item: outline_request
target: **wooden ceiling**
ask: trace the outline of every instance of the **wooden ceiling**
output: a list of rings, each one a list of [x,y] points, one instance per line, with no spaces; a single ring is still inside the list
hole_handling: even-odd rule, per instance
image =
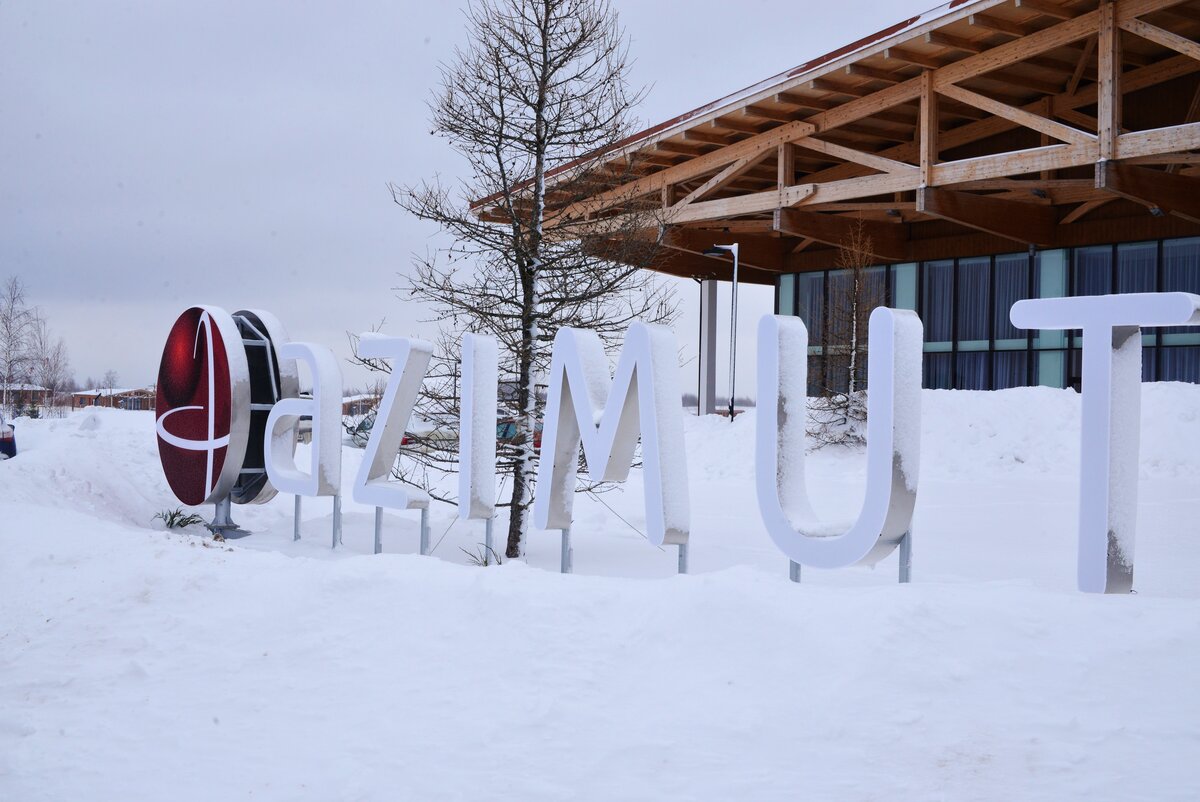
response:
[[[726,99],[643,132],[603,157],[600,170],[590,169],[585,196],[556,197],[550,184],[548,228],[576,231],[584,224],[602,249],[606,232],[627,232],[633,219],[663,245],[655,269],[683,277],[726,278],[728,259],[701,255],[714,242],[739,241],[744,280],[770,283],[778,273],[831,267],[839,243],[861,222],[879,262],[906,261],[1200,234],[1200,148],[1200,0],[957,0]],[[484,219],[499,214],[486,198],[476,205]],[[563,165],[556,174],[565,187],[577,165]]]

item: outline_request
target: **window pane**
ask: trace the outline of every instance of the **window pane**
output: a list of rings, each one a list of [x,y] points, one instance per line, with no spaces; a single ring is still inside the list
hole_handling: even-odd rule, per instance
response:
[[[1046,351],[1037,354],[1037,384],[1045,386],[1060,388],[1065,387],[1065,351]]]
[[[953,353],[926,353],[924,357],[924,368],[923,387],[931,389],[948,389],[952,388],[951,373]]]
[[[778,310],[777,314],[782,315],[791,316],[796,314],[795,291],[795,274],[784,274],[779,277],[777,293],[777,306]]]
[[[1066,250],[1056,250],[1037,253],[1035,265],[1035,285],[1038,298],[1047,298],[1064,297],[1067,293],[1066,268]],[[1064,348],[1066,344],[1066,332],[1058,330],[1040,330],[1035,333],[1034,348]],[[1063,386],[1061,382],[1050,386]]]
[[[1195,237],[1163,241],[1163,282],[1162,291],[1178,291],[1200,294],[1200,238]],[[1200,332],[1191,327],[1166,327],[1161,330],[1163,344],[1193,344],[1200,343]]]
[[[797,311],[808,329],[810,345],[819,345],[823,343],[824,329],[823,321],[824,309],[824,286],[825,274],[821,272],[800,274],[796,276],[798,295]]]
[[[1117,293],[1154,292],[1156,288],[1158,246],[1157,242],[1118,244],[1117,255],[1118,263],[1117,280]]]
[[[1029,260],[1027,254],[1007,254],[996,256],[994,267],[994,334],[996,348],[1026,348],[1026,331],[1012,325],[1010,319],[1011,308],[1017,301],[1029,298]]]
[[[960,350],[986,350],[989,346],[989,334],[990,258],[961,259],[958,263],[958,308],[957,313]],[[963,387],[960,380],[959,387]]]
[[[1073,296],[1105,295],[1112,293],[1112,249],[1107,245],[1075,249],[1074,255]]]
[[[1027,377],[1028,353],[1024,351],[997,351],[993,356],[993,368],[994,372],[993,389],[1001,389],[1023,386],[1027,384]]]
[[[1156,371],[1156,347],[1144,347],[1142,353],[1142,382],[1151,382],[1157,380]]]
[[[924,324],[926,343],[948,343],[952,340],[953,260],[924,263],[922,272],[921,315]]]
[[[957,354],[957,372],[956,383],[957,389],[968,390],[988,390],[988,383],[987,370],[990,353],[983,351],[961,353]]]
[[[1200,346],[1162,347],[1162,373],[1159,380],[1170,381],[1180,381],[1200,383]]]
[[[912,263],[894,265],[893,269],[893,293],[892,304],[893,308],[915,310],[917,306],[917,265]]]
[[[811,355],[808,358],[808,369],[807,392],[810,397],[822,396],[825,381],[823,372],[824,368],[824,357]]]

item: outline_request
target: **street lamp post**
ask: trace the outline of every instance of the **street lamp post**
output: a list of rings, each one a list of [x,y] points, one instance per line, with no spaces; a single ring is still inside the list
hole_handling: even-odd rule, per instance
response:
[[[737,242],[726,245],[715,244],[702,253],[708,256],[720,256],[726,253],[730,253],[733,259],[730,344],[729,387],[729,412],[731,423],[734,417],[735,376],[736,364],[736,336],[739,247]]]

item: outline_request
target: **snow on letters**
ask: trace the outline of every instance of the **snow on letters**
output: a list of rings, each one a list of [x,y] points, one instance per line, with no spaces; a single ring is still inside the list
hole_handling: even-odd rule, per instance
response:
[[[562,529],[570,527],[581,441],[592,481],[624,481],[630,471],[640,431],[645,482],[646,535],[654,545],[687,543],[690,526],[686,464],[677,350],[673,331],[667,327],[634,322],[628,331],[614,376],[610,379],[608,361],[597,333],[572,327],[559,330],[554,342],[538,479],[539,491],[534,500],[534,525],[543,529]]]
[[[1200,296],[1184,293],[1139,293],[1130,294],[1022,300],[1013,305],[1010,314],[1013,325],[1025,329],[1079,329],[1083,330],[1078,575],[1079,589],[1086,592],[1127,593],[1132,589],[1136,520],[1142,365],[1141,326],[1200,325]]]
[[[340,493],[341,477],[341,410],[342,378],[338,362],[332,351],[322,346],[305,343],[289,342],[279,349],[280,360],[303,360],[309,367],[313,382],[312,398],[283,398],[275,403],[268,416],[264,438],[265,465],[269,481],[280,492],[304,496],[335,496]],[[294,447],[297,427],[301,416],[312,416],[312,446],[309,473],[299,470],[294,460]]]
[[[461,345],[462,377],[459,442],[459,491],[458,512],[460,520],[489,519],[495,515],[496,495],[495,472],[496,450],[496,415],[498,404],[498,346],[495,337],[468,333],[463,336]]]
[[[352,495],[356,502],[392,509],[417,509],[429,507],[429,497],[427,493],[390,479],[403,438],[431,358],[433,347],[429,342],[417,339],[387,337],[372,332],[360,335],[359,352],[365,357],[392,360],[392,370],[372,427],[362,462],[354,483]]]
[[[796,564],[822,568],[836,568],[861,563],[875,563],[891,552],[909,530],[916,501],[919,468],[921,364],[923,334],[921,320],[911,311],[878,308],[870,316],[868,360],[871,387],[868,397],[867,478],[865,502],[856,520],[828,522],[818,519],[808,499],[804,469],[807,386],[808,331],[800,317],[764,316],[759,323],[758,354],[758,415],[756,423],[756,487],[760,512],[772,541]]]

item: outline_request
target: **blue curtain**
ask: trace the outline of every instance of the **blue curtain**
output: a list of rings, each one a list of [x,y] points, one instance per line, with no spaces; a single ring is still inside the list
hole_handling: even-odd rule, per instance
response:
[[[957,356],[957,368],[956,385],[958,389],[967,390],[988,390],[988,358],[992,355],[986,351],[973,351],[971,352],[960,352]]]
[[[924,358],[924,366],[923,387],[930,389],[952,389],[952,361],[953,355],[949,353],[925,353]]]
[[[1108,246],[1077,248],[1074,253],[1073,278],[1073,296],[1105,295],[1112,293],[1112,248]]]
[[[994,336],[996,340],[1025,339],[1027,332],[1012,325],[1010,319],[1011,308],[1017,301],[1029,298],[1029,260],[1027,254],[1006,254],[995,257],[994,274],[995,287],[994,306]]]
[[[1162,374],[1158,379],[1166,381],[1179,381],[1200,383],[1200,346],[1175,346],[1161,348],[1162,366]]]
[[[798,307],[797,311],[808,329],[810,345],[819,345],[823,343],[824,331],[824,305],[825,273],[821,272],[797,274]]]
[[[949,343],[953,337],[953,274],[954,264],[951,260],[924,263],[922,272],[921,305],[920,313],[925,327],[925,339],[927,343]]]
[[[993,355],[993,389],[1004,389],[1028,385],[1027,374],[1027,369],[1029,354],[1025,351],[996,351]]]
[[[1117,251],[1117,293],[1154,292],[1156,288],[1158,249],[1158,242],[1119,244]]]
[[[990,259],[986,258],[960,259],[958,263],[958,308],[957,312],[959,341],[982,341],[982,348],[988,348],[989,333]]]

